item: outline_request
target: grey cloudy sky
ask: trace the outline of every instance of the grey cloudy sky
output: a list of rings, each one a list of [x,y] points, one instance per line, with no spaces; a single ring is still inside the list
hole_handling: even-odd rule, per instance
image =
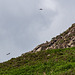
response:
[[[13,57],[16,57],[22,54],[23,53],[30,51],[36,46],[39,44],[40,44],[46,41],[46,40],[50,41],[52,37],[56,36],[56,35],[61,33],[69,27],[71,26],[71,24],[75,22],[75,0],[0,0],[0,62],[2,62],[8,60]],[[8,57],[6,54],[10,52],[11,53]],[[41,11],[38,9],[43,8],[43,10]]]

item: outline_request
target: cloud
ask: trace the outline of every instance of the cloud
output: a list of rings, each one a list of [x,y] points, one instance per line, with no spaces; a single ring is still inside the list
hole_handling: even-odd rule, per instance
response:
[[[58,1],[53,0],[54,5],[55,7],[55,11],[53,8],[53,12],[54,10],[57,14],[53,17],[51,22],[48,28],[45,29],[47,30],[43,30],[43,31],[39,33],[39,36],[40,40],[45,41],[43,40],[47,40],[45,39],[49,40],[53,37],[54,37],[59,34],[66,30],[67,28],[71,26],[72,23],[74,23],[75,19],[74,15],[75,16],[74,12],[75,14],[74,5],[75,4],[71,4],[75,2],[74,0],[71,1],[69,0],[67,4],[67,1],[62,0],[64,1],[59,0],[61,1],[58,0]],[[41,34],[42,36],[43,37],[40,36]],[[49,4],[48,6],[50,7]],[[49,2],[48,1],[48,3],[49,3]],[[45,4],[45,6],[46,6],[46,5]]]
[[[74,7],[75,7],[74,3],[75,1],[73,0],[70,1],[70,0],[68,2],[64,0],[63,1],[61,0],[36,0],[38,1],[33,0],[29,1],[31,0],[15,0],[9,1],[11,0],[5,0],[7,1],[0,0],[0,62],[5,61],[13,57],[15,57],[21,55],[21,54],[31,50],[36,46],[41,43],[45,42],[46,40],[50,41],[50,39],[58,34],[59,34],[65,30],[74,22],[75,18],[75,14],[74,14],[75,12]],[[8,56],[6,56],[7,53],[11,52],[9,53],[12,53]],[[38,9],[42,8],[43,10],[41,11]]]
[[[54,0],[43,0],[45,1],[41,0],[41,2],[39,6],[41,5],[43,7],[48,10],[48,9],[54,11],[56,10],[56,6],[57,2]]]

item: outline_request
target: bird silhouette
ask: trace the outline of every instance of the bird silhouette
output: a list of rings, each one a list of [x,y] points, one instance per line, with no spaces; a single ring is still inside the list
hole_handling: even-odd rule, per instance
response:
[[[39,10],[43,10],[41,7]]]
[[[5,55],[7,55],[11,54],[9,53],[7,54]]]

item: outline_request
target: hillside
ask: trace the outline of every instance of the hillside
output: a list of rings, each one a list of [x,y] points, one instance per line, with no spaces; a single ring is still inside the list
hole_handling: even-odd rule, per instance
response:
[[[0,64],[0,75],[74,75],[75,73],[75,47],[71,48],[61,49],[53,49],[45,50],[35,53],[26,53],[26,54],[21,56],[17,58],[13,58],[10,60],[6,62]]]
[[[66,48],[75,47],[75,23],[73,24],[72,25],[72,26],[64,32],[61,34],[53,38],[52,39],[50,42],[46,41],[46,43],[41,44],[36,47],[31,51],[34,52],[35,52],[43,50],[51,49],[55,49]]]
[[[53,38],[52,39],[50,42],[47,42],[37,46],[36,48],[29,52],[25,53],[20,56],[16,58],[12,58],[12,59],[2,63],[0,63],[0,75],[75,75],[75,24],[72,24],[72,26],[64,32],[61,34]]]

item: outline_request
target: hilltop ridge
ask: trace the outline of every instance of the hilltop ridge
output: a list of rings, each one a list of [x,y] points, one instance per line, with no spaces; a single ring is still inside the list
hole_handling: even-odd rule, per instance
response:
[[[51,49],[55,49],[66,48],[75,47],[75,23],[73,24],[72,25],[72,26],[61,34],[56,36],[57,37],[52,38],[52,40],[50,42],[46,41],[46,43],[41,44],[34,48],[31,52],[37,52],[43,50]]]

